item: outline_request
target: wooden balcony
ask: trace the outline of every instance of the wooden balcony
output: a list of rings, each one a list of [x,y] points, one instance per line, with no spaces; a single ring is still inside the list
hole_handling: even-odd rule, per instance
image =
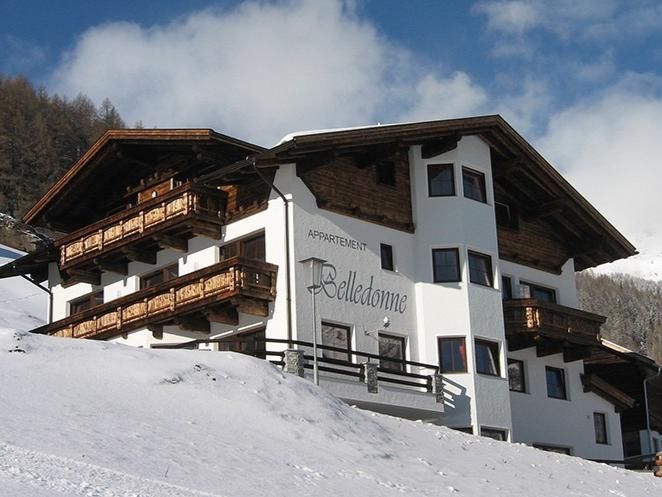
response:
[[[600,328],[607,318],[599,315],[552,303],[530,299],[504,300],[504,313],[505,329],[509,342],[509,349],[511,340],[515,342],[518,337],[526,341],[526,337],[535,338],[535,335],[546,338],[582,345],[598,345],[600,341]]]
[[[99,273],[104,270],[127,274],[127,262],[134,261],[156,263],[156,251],[163,248],[172,248],[186,252],[188,239],[197,235],[202,235],[219,238],[227,196],[225,192],[192,183],[187,183],[129,209],[113,215],[57,240],[54,244],[60,253],[60,267],[65,284],[83,281],[99,285]]]
[[[269,311],[268,304],[275,299],[277,266],[252,259],[236,257],[155,286],[91,308],[77,314],[37,329],[32,332],[65,337],[103,339],[123,334],[129,331],[142,328],[150,328],[155,334],[162,333],[162,325],[173,324],[195,331],[209,331],[209,323],[213,321],[234,325],[238,324],[238,312],[262,316],[267,316]]]

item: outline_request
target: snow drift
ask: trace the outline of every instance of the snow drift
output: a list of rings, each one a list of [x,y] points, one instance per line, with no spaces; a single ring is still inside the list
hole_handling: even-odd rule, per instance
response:
[[[0,495],[16,497],[69,496],[142,497],[339,495],[374,496],[404,495],[421,496],[609,496],[630,497],[661,494],[662,482],[648,474],[638,474],[566,456],[467,435],[444,428],[367,413],[348,406],[303,379],[285,374],[265,361],[231,353],[176,350],[142,350],[109,343],[35,336],[21,332],[0,330]]]

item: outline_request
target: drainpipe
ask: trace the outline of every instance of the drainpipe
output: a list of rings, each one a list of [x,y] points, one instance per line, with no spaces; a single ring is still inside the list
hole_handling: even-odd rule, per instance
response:
[[[285,227],[285,250],[286,260],[285,264],[286,274],[286,290],[287,312],[287,335],[288,341],[292,341],[293,337],[292,328],[292,310],[291,287],[290,253],[289,217],[289,202],[281,191],[270,181],[265,177],[257,167],[255,161],[253,161],[252,166],[254,170],[265,184],[279,195],[283,202],[284,207]]]
[[[658,377],[662,377],[662,367],[658,365],[658,370],[656,374],[651,375],[645,378],[643,382],[645,405],[646,423],[647,429],[649,448],[650,453],[652,454],[654,450],[653,445],[653,438],[651,429],[650,424],[650,419],[648,398],[647,389],[647,382],[652,379]]]
[[[22,274],[18,276],[20,276],[31,283],[49,294],[49,299],[48,320],[48,324],[51,324],[53,321],[53,294],[51,290],[43,286],[36,281],[32,278],[28,276]]]

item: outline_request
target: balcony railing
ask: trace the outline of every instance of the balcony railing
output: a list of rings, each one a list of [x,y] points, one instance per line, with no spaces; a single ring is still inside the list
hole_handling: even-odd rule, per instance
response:
[[[206,233],[219,232],[227,196],[225,192],[193,183],[187,183],[164,194],[142,203],[132,208],[110,216],[57,240],[54,245],[60,250],[60,269],[64,271],[79,266],[101,256],[106,256],[135,243],[138,239],[179,232],[194,225]]]
[[[601,325],[606,321],[606,317],[576,309],[534,299],[504,300],[504,317],[506,334],[511,336],[520,333],[538,333],[547,337],[577,342],[589,345],[594,345],[599,342]]]
[[[352,381],[366,382],[366,363],[375,367],[376,373],[375,382],[406,389],[438,395],[437,403],[443,401],[441,382],[438,365],[416,362],[355,350],[317,344],[318,354],[317,360],[319,372],[326,378],[339,378]],[[195,340],[174,344],[154,344],[151,348],[162,349],[197,349],[199,345],[217,344],[220,351],[238,352],[268,360],[277,366],[286,367],[286,350],[298,349],[302,351],[304,361],[303,368],[310,371],[314,368],[313,344],[305,341],[268,338],[257,338],[247,339],[240,336],[233,336],[228,338]],[[327,353],[349,354],[347,360],[326,357]],[[398,364],[397,368],[381,366],[382,364]]]
[[[276,287],[277,266],[259,261],[240,257],[236,257],[155,286],[91,308],[77,314],[37,329],[32,332],[74,338],[93,338],[100,339],[118,335],[136,329],[173,322],[180,316],[189,316],[202,313],[222,304],[235,305],[238,298],[250,300],[265,304],[275,299]],[[241,310],[259,309],[260,306],[240,306]]]

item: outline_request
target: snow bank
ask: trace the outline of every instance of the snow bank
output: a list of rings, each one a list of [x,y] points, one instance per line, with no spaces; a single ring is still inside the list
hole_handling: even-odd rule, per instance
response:
[[[304,380],[285,374],[264,361],[232,353],[136,349],[108,343],[37,336],[0,329],[0,494],[14,497],[71,496],[281,496],[302,495],[329,496],[378,496],[401,495],[424,496],[626,496],[661,495],[662,482],[647,474],[637,474],[557,454],[466,435],[443,428],[376,415],[351,408]]]
[[[27,331],[43,325],[46,321],[47,316],[48,294],[31,283],[20,277],[0,279],[0,327]],[[0,244],[0,266],[8,263],[24,254]]]

